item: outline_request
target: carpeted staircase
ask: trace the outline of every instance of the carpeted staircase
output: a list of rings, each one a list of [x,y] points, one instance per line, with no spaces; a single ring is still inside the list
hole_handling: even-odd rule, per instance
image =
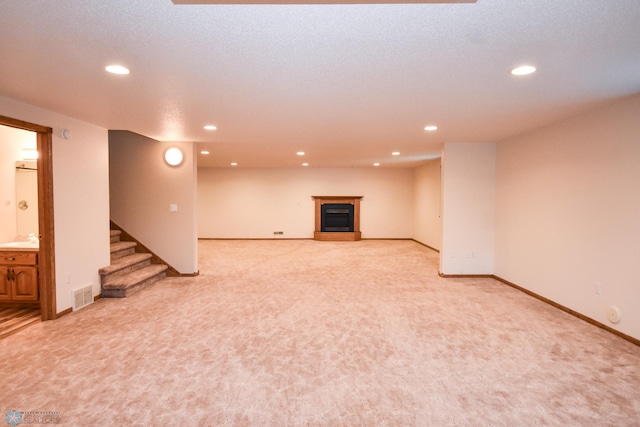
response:
[[[155,282],[164,278],[166,274],[167,266],[163,264],[151,264],[152,255],[149,253],[136,253],[137,242],[120,241],[121,230],[110,230],[111,242],[110,246],[111,254],[111,265],[101,268],[99,272],[101,279],[101,296],[104,298],[121,298],[129,296],[133,293]]]

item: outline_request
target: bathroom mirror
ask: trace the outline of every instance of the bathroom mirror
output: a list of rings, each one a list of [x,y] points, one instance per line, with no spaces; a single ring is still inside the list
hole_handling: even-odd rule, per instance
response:
[[[31,233],[39,235],[38,212],[38,194],[37,171],[37,162],[33,161],[17,161],[16,166],[15,186],[16,194],[16,212],[17,240],[27,240]]]

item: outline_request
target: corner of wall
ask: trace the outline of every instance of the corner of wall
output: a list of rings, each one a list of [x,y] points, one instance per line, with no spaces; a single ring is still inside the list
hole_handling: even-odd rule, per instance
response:
[[[440,262],[440,272],[444,274],[493,274],[494,264],[495,202],[495,143],[446,143],[443,152],[442,191],[442,244]]]

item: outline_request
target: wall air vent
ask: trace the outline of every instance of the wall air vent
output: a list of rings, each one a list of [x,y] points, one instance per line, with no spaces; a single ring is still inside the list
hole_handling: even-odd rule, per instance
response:
[[[77,310],[93,302],[92,288],[91,284],[82,288],[76,289],[71,291],[73,300],[73,311]]]

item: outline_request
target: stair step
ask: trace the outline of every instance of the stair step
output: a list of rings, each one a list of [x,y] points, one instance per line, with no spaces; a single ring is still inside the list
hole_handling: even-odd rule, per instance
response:
[[[110,242],[113,243],[119,242],[120,240],[121,231],[119,230],[110,230]]]
[[[121,241],[122,230],[110,230],[110,265],[99,269],[101,288],[101,296],[107,298],[121,298],[126,297],[165,277],[169,266],[162,264],[151,264],[152,253],[136,253],[138,243],[129,241]]]
[[[137,242],[132,242],[120,241],[115,243],[111,243],[110,246],[111,260],[123,257],[134,253]]]
[[[109,277],[102,286],[102,297],[109,298],[121,298],[129,296],[134,293],[155,282],[164,278],[166,274],[167,266],[160,264],[151,264],[123,275]]]
[[[112,260],[111,265],[99,269],[99,274],[101,278],[101,284],[106,282],[109,277],[126,274],[132,271],[143,267],[150,264],[151,254],[147,253],[135,253],[117,258]]]

